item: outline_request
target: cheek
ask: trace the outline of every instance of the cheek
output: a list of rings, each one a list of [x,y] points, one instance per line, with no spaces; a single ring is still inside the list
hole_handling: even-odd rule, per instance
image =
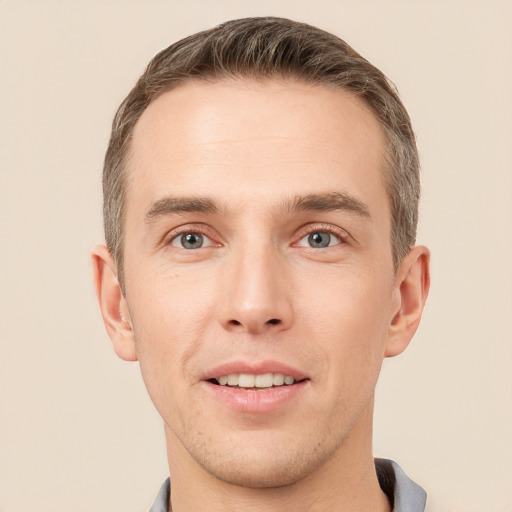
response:
[[[360,270],[357,274],[341,270],[324,279],[325,285],[321,288],[308,286],[303,289],[309,291],[301,302],[304,306],[300,313],[311,337],[322,353],[330,370],[328,374],[338,381],[341,386],[356,387],[366,382],[374,382],[378,375],[384,354],[388,324],[388,305],[391,292],[387,283],[382,286],[383,280],[375,278],[371,272],[365,273]]]
[[[139,268],[146,272],[139,272],[135,279],[129,280],[127,275],[128,301],[133,307],[134,321],[139,330],[140,338],[152,343],[166,342],[170,339],[180,339],[180,333],[185,331],[192,335],[202,328],[204,316],[211,312],[211,305],[216,301],[212,294],[212,277],[204,276],[205,272],[183,272],[164,263],[145,269],[141,261]]]
[[[176,405],[174,401],[179,399],[180,394],[172,391],[188,385],[184,373],[184,368],[190,368],[189,362],[193,355],[199,351],[207,326],[213,322],[211,304],[215,302],[207,288],[208,283],[200,279],[184,279],[175,273],[157,271],[149,272],[137,280],[127,281],[128,302],[132,319],[137,353],[143,378],[149,393],[157,408],[163,414],[165,409]]]
[[[350,340],[363,342],[365,337],[356,336],[356,332],[364,332],[382,335],[386,332],[387,320],[389,305],[392,295],[391,279],[383,279],[383,275],[376,275],[371,269],[361,268],[352,268],[347,266],[342,268],[332,268],[320,276],[318,274],[310,276],[303,273],[296,295],[296,305],[300,307],[300,315],[316,326],[321,332],[325,330],[333,336],[337,332],[347,335],[354,330],[354,336],[349,336]]]

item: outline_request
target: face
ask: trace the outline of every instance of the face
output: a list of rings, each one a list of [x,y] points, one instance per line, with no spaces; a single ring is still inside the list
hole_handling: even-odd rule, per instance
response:
[[[134,345],[148,391],[164,421],[169,450],[181,465],[199,468],[224,481],[254,487],[291,484],[356,450],[371,450],[371,416],[374,388],[389,341],[390,326],[399,306],[390,243],[390,211],[384,185],[384,138],[376,118],[351,93],[285,81],[256,82],[239,80],[211,84],[188,83],[159,97],[145,111],[135,128],[129,168],[125,232],[125,311],[133,332]]]

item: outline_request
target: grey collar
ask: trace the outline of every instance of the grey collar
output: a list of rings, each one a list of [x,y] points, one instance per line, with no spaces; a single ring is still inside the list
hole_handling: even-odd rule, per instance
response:
[[[375,459],[375,465],[380,485],[382,489],[388,496],[393,507],[393,512],[424,512],[426,500],[426,493],[420,486],[407,477],[407,476],[397,463],[393,461],[385,459]],[[170,480],[168,477],[161,487],[154,503],[149,512],[168,512],[168,506],[170,495]]]

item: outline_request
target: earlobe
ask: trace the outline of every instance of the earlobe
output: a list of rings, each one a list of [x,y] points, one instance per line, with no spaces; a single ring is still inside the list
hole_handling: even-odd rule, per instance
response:
[[[418,327],[430,286],[430,273],[429,269],[430,259],[429,250],[423,246],[418,246],[411,249],[402,262],[396,276],[394,292],[397,298],[397,303],[390,322],[385,352],[385,357],[393,357],[404,351],[407,347]]]
[[[117,278],[114,264],[108,248],[101,245],[94,248],[91,255],[92,259],[95,288],[105,326],[116,353],[122,359],[128,361],[136,361],[137,359],[133,329],[128,307]]]

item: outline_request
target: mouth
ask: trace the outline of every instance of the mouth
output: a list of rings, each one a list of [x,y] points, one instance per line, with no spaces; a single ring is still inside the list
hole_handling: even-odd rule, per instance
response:
[[[210,370],[203,376],[204,389],[208,396],[222,409],[225,405],[232,410],[245,413],[271,413],[275,411],[284,411],[283,407],[287,407],[301,399],[310,387],[310,377],[299,370],[288,365],[277,361],[246,362],[242,361],[231,361]]]
[[[288,386],[309,380],[305,378],[296,380],[294,377],[280,373],[265,373],[261,374],[241,373],[232,373],[228,375],[223,375],[209,380],[213,385],[224,386],[231,388],[257,391]]]

